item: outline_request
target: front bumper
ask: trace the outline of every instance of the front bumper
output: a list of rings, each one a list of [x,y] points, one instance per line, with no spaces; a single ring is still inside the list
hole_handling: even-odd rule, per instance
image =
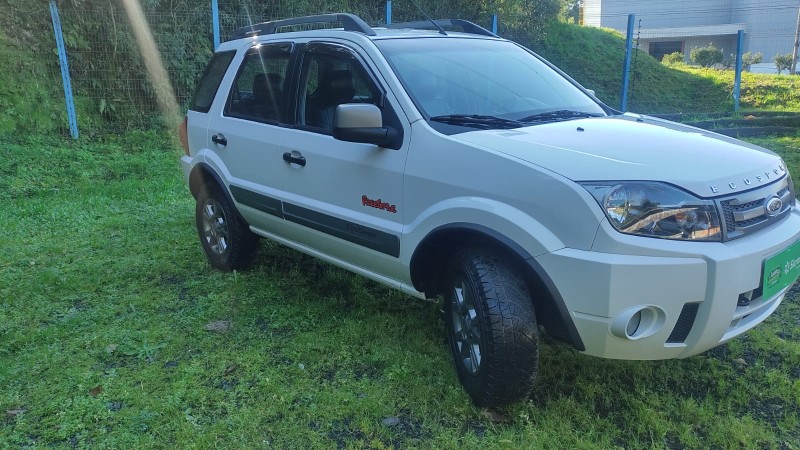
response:
[[[800,213],[795,209],[785,220],[744,238],[724,243],[672,241],[625,235],[617,232],[604,220],[591,251],[564,249],[538,257],[537,261],[551,278],[563,299],[585,346],[585,353],[606,358],[647,360],[687,357],[710,349],[750,329],[767,318],[780,305],[789,287],[770,298],[761,298],[763,260],[800,240]],[[638,333],[626,334],[625,326],[634,311],[645,310]]]

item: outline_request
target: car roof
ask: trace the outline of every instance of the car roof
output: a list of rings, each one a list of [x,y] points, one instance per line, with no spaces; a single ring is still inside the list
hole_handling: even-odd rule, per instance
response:
[[[254,24],[236,29],[230,42],[260,42],[278,40],[288,40],[306,38],[339,38],[352,39],[355,35],[372,40],[392,39],[435,38],[486,38],[501,39],[493,33],[471,22],[460,19],[445,19],[389,24],[372,27],[357,16],[345,13],[325,14],[284,19]],[[337,22],[342,24],[342,28],[329,28],[283,32],[278,30],[288,27],[297,26],[306,26]],[[238,46],[237,44],[223,45],[219,50],[225,50]],[[462,31],[453,31],[452,28],[460,28]],[[451,31],[444,31],[447,27]]]
[[[478,35],[468,33],[447,31],[447,35],[443,35],[437,31],[433,30],[407,29],[400,28],[396,29],[373,28],[375,35],[369,36],[359,32],[349,31],[338,28],[285,32],[241,38],[224,42],[215,50],[219,52],[240,49],[243,43],[270,42],[284,42],[299,39],[337,39],[353,40],[356,36],[362,39],[367,39],[373,41],[409,39],[410,40],[423,38],[428,39],[452,39],[491,40],[504,41],[504,38]]]

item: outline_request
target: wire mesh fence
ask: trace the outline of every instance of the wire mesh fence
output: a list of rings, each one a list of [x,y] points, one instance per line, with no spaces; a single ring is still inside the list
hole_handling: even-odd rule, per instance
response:
[[[715,109],[731,108],[739,44],[738,33],[743,32],[741,48],[743,70],[756,73],[789,73],[786,60],[790,61],[797,33],[800,0],[677,0],[670,2],[583,0],[581,19],[583,25],[615,29],[624,34],[627,30],[628,15],[634,14],[636,18],[633,33],[635,50],[630,70],[631,85],[629,95],[632,108],[644,112],[659,111],[658,99],[654,98],[651,83],[659,81],[645,79],[652,66],[650,58],[668,65],[684,64],[696,67],[702,76],[702,68],[715,69],[719,79],[726,80],[727,98],[708,98],[709,106]],[[707,94],[700,88],[696,95],[701,97]],[[690,111],[701,113],[710,111]]]
[[[658,97],[669,94],[669,86],[657,86],[663,80],[654,74],[654,64],[682,62],[713,67],[730,71],[731,88],[712,90],[696,78],[684,82],[697,83],[697,97],[708,97],[704,105],[716,111],[730,109],[738,30],[744,30],[744,69],[754,72],[776,72],[782,67],[775,62],[792,51],[800,0],[677,0],[673,2],[582,0],[579,20],[583,25],[617,29],[624,35],[629,14],[635,14],[634,50],[631,61],[629,101],[630,109],[639,112],[711,112],[707,111],[665,111]],[[102,133],[159,126],[163,123],[156,92],[146,70],[146,58],[139,50],[131,23],[122,3],[73,0],[61,5],[60,13],[79,125],[83,131]],[[145,16],[162,59],[178,105],[184,109],[188,106],[198,76],[213,53],[212,1],[143,2]],[[373,26],[385,24],[388,4],[385,0],[358,1],[354,0],[218,0],[220,37],[223,42],[231,37],[237,28],[266,21],[311,14],[347,11],[358,15]],[[28,39],[39,58],[46,58],[46,72],[20,64],[21,71],[44,86],[39,103],[52,111],[49,118],[65,135],[70,131],[63,108],[52,106],[53,99],[63,98],[61,78],[50,14],[45,1],[16,2],[5,12],[20,23],[30,23],[27,33],[41,32],[39,37]],[[546,30],[544,24],[554,11],[531,6],[534,2],[521,1],[501,11],[498,34],[530,46],[537,52]],[[431,17],[460,17],[490,29],[497,2],[434,1],[418,2]],[[623,55],[619,59],[602,61],[603,69],[619,74],[619,78],[608,77],[613,86],[598,87],[612,107],[617,107],[622,91]],[[421,20],[421,12],[410,2],[395,1],[392,7],[392,22]],[[580,67],[574,61],[584,56],[544,52],[558,66],[587,72],[601,69]],[[47,95],[47,90],[58,91],[58,95]]]
[[[145,58],[139,50],[127,12],[119,2],[88,2],[74,1],[59,8],[59,12],[80,128],[91,133],[118,132],[161,125],[162,121],[154,88],[146,70]],[[156,2],[158,9],[144,7],[145,17],[163,61],[178,105],[185,110],[190,101],[197,78],[212,55],[214,42],[211,1],[193,2],[176,1],[168,3]],[[362,1],[339,0],[335,1],[310,0],[303,2],[288,0],[257,1],[251,0],[219,0],[218,5],[220,38],[222,42],[230,39],[237,28],[261,22],[305,15],[346,11],[356,14],[372,25],[384,24],[386,20],[386,0]],[[433,15],[449,17],[454,15],[488,23],[489,14],[460,7],[459,1],[425,3],[427,10]],[[11,5],[11,14],[19,15],[18,23],[49,25],[50,11],[40,2],[30,5],[18,2]],[[64,99],[57,55],[48,59],[47,73],[31,73],[32,77],[45,77],[51,81],[53,90],[59,90],[60,96],[51,97]],[[418,20],[420,15],[407,1],[393,9],[393,21]],[[52,28],[48,26],[48,35],[37,38],[46,55],[55,54],[56,45]],[[60,112],[53,119],[63,134],[70,133],[63,108],[52,108]]]

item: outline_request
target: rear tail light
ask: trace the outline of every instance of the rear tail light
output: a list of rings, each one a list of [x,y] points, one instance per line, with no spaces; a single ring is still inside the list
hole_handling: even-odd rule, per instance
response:
[[[190,154],[188,142],[188,133],[187,129],[188,125],[188,117],[184,117],[183,122],[179,126],[179,137],[182,148],[183,147],[185,155],[189,156]]]

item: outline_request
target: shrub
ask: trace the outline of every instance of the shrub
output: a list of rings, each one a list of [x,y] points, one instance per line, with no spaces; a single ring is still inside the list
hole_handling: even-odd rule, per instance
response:
[[[685,64],[685,55],[681,52],[674,52],[663,56],[662,61],[663,64],[668,65]]]
[[[763,60],[763,53],[759,52],[757,53],[747,52],[742,55],[742,62],[743,70],[749,71],[751,66],[754,64],[760,64]]]
[[[690,53],[690,58],[693,63],[705,67],[710,67],[722,62],[724,57],[723,52],[712,44],[705,47],[693,48]]]
[[[775,55],[774,62],[779,74],[784,70],[790,70],[792,63],[792,54],[787,54],[783,55]]]

